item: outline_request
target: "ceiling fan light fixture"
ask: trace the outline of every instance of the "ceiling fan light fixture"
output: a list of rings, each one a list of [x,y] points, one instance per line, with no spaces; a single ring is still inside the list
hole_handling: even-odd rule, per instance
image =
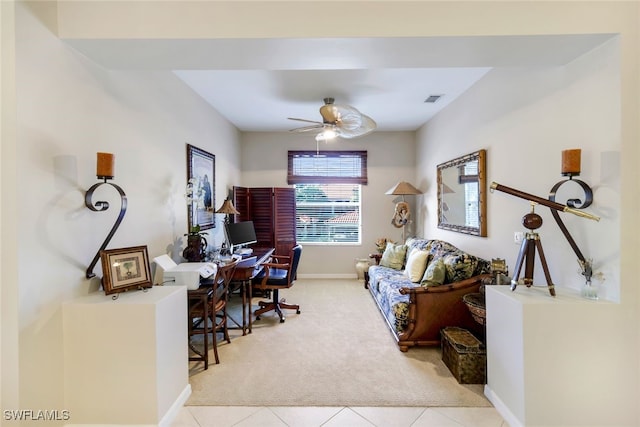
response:
[[[338,136],[338,133],[333,129],[326,129],[316,135],[316,140],[321,142],[325,142],[333,140]]]
[[[323,122],[305,119],[288,117],[288,119],[313,124],[289,130],[295,132],[320,131],[316,136],[316,141],[328,141],[338,137],[349,139],[359,137],[367,134],[376,129],[377,125],[375,121],[369,117],[363,114],[354,107],[346,105],[334,105],[334,98],[324,98],[324,105],[320,108],[320,112]]]

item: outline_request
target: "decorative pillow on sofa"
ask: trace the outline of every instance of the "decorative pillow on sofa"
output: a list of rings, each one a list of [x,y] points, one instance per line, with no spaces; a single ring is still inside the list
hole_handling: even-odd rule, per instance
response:
[[[445,282],[446,276],[446,268],[445,264],[442,259],[439,258],[429,263],[423,276],[421,281],[421,285],[426,287],[437,286],[441,285]]]
[[[446,282],[451,283],[463,280],[472,277],[478,262],[474,256],[462,252],[445,255],[443,261],[446,267]]]
[[[407,248],[406,245],[402,245],[388,242],[385,249],[380,262],[380,266],[388,267],[397,270],[401,270],[404,265],[405,257]]]
[[[430,254],[426,251],[415,249],[408,254],[405,270],[405,274],[410,278],[411,282],[416,283],[420,282],[426,268],[428,259]]]

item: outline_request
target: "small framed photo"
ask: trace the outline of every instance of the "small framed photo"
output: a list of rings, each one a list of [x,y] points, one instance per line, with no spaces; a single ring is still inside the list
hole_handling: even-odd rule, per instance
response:
[[[132,247],[100,251],[101,260],[103,271],[103,287],[106,295],[127,291],[133,289],[140,289],[152,287],[152,282],[148,255],[147,246]]]
[[[188,186],[187,193],[189,202],[188,205],[188,232],[193,231],[194,227],[199,226],[199,230],[203,230],[210,229],[215,227],[215,214],[214,210],[215,200],[215,157],[214,155],[194,146],[187,144],[187,174]]]

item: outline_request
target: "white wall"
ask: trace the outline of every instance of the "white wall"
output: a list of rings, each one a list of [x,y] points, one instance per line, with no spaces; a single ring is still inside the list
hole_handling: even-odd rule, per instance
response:
[[[363,137],[351,140],[340,140],[333,143],[320,145],[320,149],[329,150],[366,150],[368,154],[368,185],[362,186],[362,241],[361,245],[327,246],[306,244],[299,268],[299,273],[308,277],[355,277],[355,258],[368,258],[369,253],[375,252],[375,239],[382,237],[387,237],[397,241],[401,241],[401,229],[394,227],[391,222],[397,197],[384,194],[399,181],[415,182],[415,132],[375,132]],[[287,150],[316,150],[316,142],[312,134],[270,133],[256,133],[242,134],[242,186],[288,186],[286,181],[287,169]],[[412,195],[405,199],[412,204],[416,200]]]
[[[17,367],[19,358],[18,341],[18,304],[17,273],[16,234],[15,225],[18,220],[14,210],[16,197],[15,175],[16,171],[15,158],[16,143],[15,128],[15,12],[13,2],[0,2],[0,107],[1,111],[0,126],[0,196],[0,346],[0,375],[2,379],[0,397],[3,407],[17,407],[19,400],[16,392],[19,388]]]
[[[220,204],[231,184],[239,181],[239,132],[170,72],[122,72],[102,69],[76,53],[57,38],[43,23],[55,13],[54,2],[28,6],[18,5],[16,17],[17,113],[17,154],[15,161],[19,166],[17,184],[19,217],[18,257],[20,384],[20,403],[22,408],[63,408],[61,302],[98,288],[97,279],[85,280],[84,272],[105,238],[120,209],[120,202],[114,190],[99,188],[93,200],[110,200],[111,208],[106,212],[92,212],[84,206],[84,193],[95,181],[96,151],[115,153],[115,181],[127,194],[129,210],[108,248],[147,245],[150,258],[166,253],[178,257],[184,247],[182,240],[187,228],[184,196],[186,180],[186,143],[192,144],[216,155],[216,205]],[[222,235],[216,234],[209,243],[222,242]],[[99,278],[102,274],[99,264],[95,270]]]
[[[450,241],[486,259],[505,258],[513,274],[519,247],[513,240],[513,232],[526,230],[521,224],[522,217],[532,209],[528,201],[498,191],[487,193],[488,238],[472,237],[437,228],[437,187],[435,183],[436,164],[479,149],[487,149],[487,187],[492,181],[546,198],[554,184],[567,178],[561,176],[561,151],[572,148],[582,148],[582,173],[578,178],[592,186],[594,202],[586,211],[601,217],[599,223],[562,212],[561,217],[585,257],[594,259],[594,282],[601,285],[603,297],[618,301],[620,296],[620,153],[620,73],[618,40],[614,39],[564,67],[542,67],[531,69],[494,69],[472,88],[419,131],[419,181],[427,190],[422,201],[424,228],[432,236]],[[543,226],[538,230],[551,275],[556,284],[577,289],[584,283],[575,254],[559,229],[548,208],[539,205],[535,210],[544,220]],[[556,200],[564,204],[568,195],[584,199],[584,193],[574,184],[563,184]],[[537,263],[534,279],[536,284],[546,284],[541,265]]]
[[[638,251],[624,231],[621,215],[623,194],[637,194],[637,185],[622,186],[625,164],[636,151],[627,149],[621,138],[621,96],[620,41],[617,37],[563,67],[520,69],[494,69],[418,132],[418,183],[428,191],[420,200],[421,223],[426,234],[449,241],[487,259],[504,257],[513,275],[519,246],[513,243],[513,232],[524,230],[520,218],[531,210],[528,201],[498,191],[488,194],[488,236],[483,238],[437,229],[435,170],[438,163],[482,148],[487,149],[487,179],[545,198],[554,184],[564,178],[560,175],[562,149],[582,148],[582,172],[579,178],[593,188],[593,204],[586,210],[603,218],[597,222],[564,213],[560,214],[583,254],[594,261],[594,284],[600,285],[600,297],[620,304],[608,305],[608,300],[596,305],[585,299],[575,298],[566,310],[561,309],[569,289],[579,290],[585,279],[579,273],[576,256],[546,207],[535,207],[545,222],[539,232],[551,276],[560,294],[555,301],[546,291],[546,281],[537,253],[533,284],[543,286],[543,291],[520,286],[506,297],[519,298],[537,308],[537,316],[547,311],[554,319],[512,318],[512,325],[502,312],[509,304],[493,304],[487,317],[488,379],[486,393],[510,425],[603,425],[638,425],[636,404],[638,393],[637,371],[633,367],[637,360],[637,343],[626,339],[635,336],[637,325],[637,282],[621,278],[621,250]],[[616,362],[610,363],[602,377],[588,371],[616,353]],[[557,201],[564,203],[568,197],[585,198],[581,191],[558,192]],[[565,391],[562,399],[549,399],[549,388]],[[576,345],[559,348],[556,343],[569,342],[568,334]],[[607,389],[607,404],[597,397]],[[543,378],[540,370],[551,363]],[[598,315],[594,322],[587,314]],[[615,384],[606,386],[603,378]],[[589,395],[581,390],[594,390]],[[596,337],[608,337],[606,342]]]

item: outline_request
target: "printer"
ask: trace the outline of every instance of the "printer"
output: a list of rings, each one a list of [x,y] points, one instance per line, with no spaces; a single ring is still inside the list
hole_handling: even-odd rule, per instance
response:
[[[156,265],[156,269],[154,275],[154,285],[169,285],[186,286],[188,290],[198,289],[201,278],[208,278],[216,274],[217,270],[217,266],[215,263],[195,262],[176,264],[167,254],[154,258]]]

